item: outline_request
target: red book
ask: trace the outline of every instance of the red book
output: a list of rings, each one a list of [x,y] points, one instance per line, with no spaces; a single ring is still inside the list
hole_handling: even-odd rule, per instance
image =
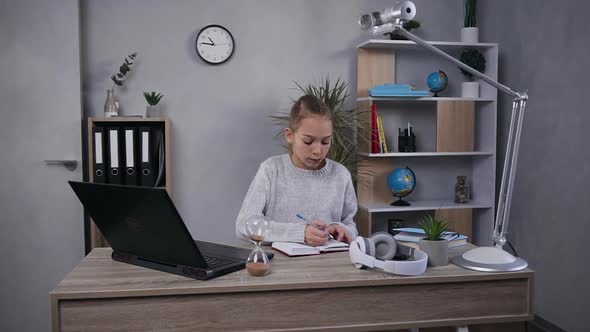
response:
[[[378,121],[377,110],[377,106],[374,102],[372,105],[372,140],[371,138],[372,144],[372,153],[378,153],[380,152],[379,145],[378,127],[377,123]]]

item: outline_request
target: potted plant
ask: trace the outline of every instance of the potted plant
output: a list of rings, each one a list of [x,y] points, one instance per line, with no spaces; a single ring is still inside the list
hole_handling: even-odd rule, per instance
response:
[[[477,4],[477,0],[464,0],[464,27],[461,31],[461,41],[465,43],[478,43],[478,29],[476,26]]]
[[[356,109],[351,109],[346,107],[346,102],[349,96],[348,87],[348,83],[340,78],[334,82],[327,76],[321,78],[319,82],[315,83],[309,83],[303,86],[295,81],[296,89],[302,94],[308,94],[313,95],[321,99],[332,112],[333,132],[332,145],[328,157],[329,158],[344,165],[349,170],[355,182],[357,178],[356,166],[358,161],[356,151],[357,144],[355,138],[361,140],[368,144],[370,141],[367,134],[371,132],[369,123],[365,119],[370,117],[364,116],[360,116],[363,112]],[[289,118],[289,111],[283,111],[271,116],[274,124],[281,127],[274,137],[275,141],[281,139],[284,134],[284,128],[288,126]]]
[[[420,239],[418,244],[420,249],[428,255],[428,266],[443,266],[448,264],[448,241],[443,236],[448,229],[449,224],[445,219],[437,218],[431,215],[427,215],[419,220],[419,226],[425,231],[426,238]]]
[[[120,107],[118,98],[115,94],[115,86],[123,86],[126,76],[130,72],[137,54],[136,52],[130,54],[125,58],[123,64],[119,67],[119,71],[111,76],[111,80],[114,82],[112,88],[107,90],[107,98],[104,107],[104,111],[105,117],[111,117],[118,116]]]
[[[403,28],[408,31],[419,28],[421,25],[419,21],[415,20],[410,20],[403,23]],[[407,38],[397,33],[389,32],[390,33],[385,33],[385,35],[389,35],[390,39],[393,40],[407,40]]]
[[[486,62],[485,58],[481,52],[477,49],[472,48],[468,48],[463,50],[460,56],[460,61],[478,71],[484,73],[486,66]],[[467,98],[479,98],[479,82],[473,80],[473,75],[470,73],[460,68],[460,70],[465,77],[468,81],[462,83],[462,91],[461,96]]]
[[[146,117],[157,117],[161,116],[160,111],[158,104],[162,98],[163,94],[153,91],[149,93],[144,91],[143,94],[148,104],[146,108]]]

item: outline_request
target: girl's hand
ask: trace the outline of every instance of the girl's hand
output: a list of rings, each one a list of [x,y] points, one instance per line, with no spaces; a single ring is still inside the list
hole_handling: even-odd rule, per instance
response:
[[[329,240],[329,235],[326,229],[326,224],[319,220],[315,220],[306,226],[305,231],[304,240],[307,245],[314,246],[319,246],[324,244]]]
[[[346,229],[346,228],[339,224],[333,223],[335,224],[330,224],[328,227],[328,232],[333,236],[335,240],[345,242],[350,244],[352,241],[352,237]]]

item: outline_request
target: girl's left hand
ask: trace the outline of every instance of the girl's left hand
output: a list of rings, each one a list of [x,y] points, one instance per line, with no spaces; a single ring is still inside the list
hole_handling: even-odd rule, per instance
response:
[[[339,224],[330,224],[328,227],[328,232],[333,236],[335,240],[344,242],[349,243],[353,242],[352,241],[352,237],[346,229],[346,228]]]

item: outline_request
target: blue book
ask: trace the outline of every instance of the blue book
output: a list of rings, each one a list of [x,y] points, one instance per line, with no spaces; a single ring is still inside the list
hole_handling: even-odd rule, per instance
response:
[[[384,90],[379,91],[369,90],[370,95],[373,97],[423,97],[430,96],[429,92],[424,90],[396,91],[382,91]]]

